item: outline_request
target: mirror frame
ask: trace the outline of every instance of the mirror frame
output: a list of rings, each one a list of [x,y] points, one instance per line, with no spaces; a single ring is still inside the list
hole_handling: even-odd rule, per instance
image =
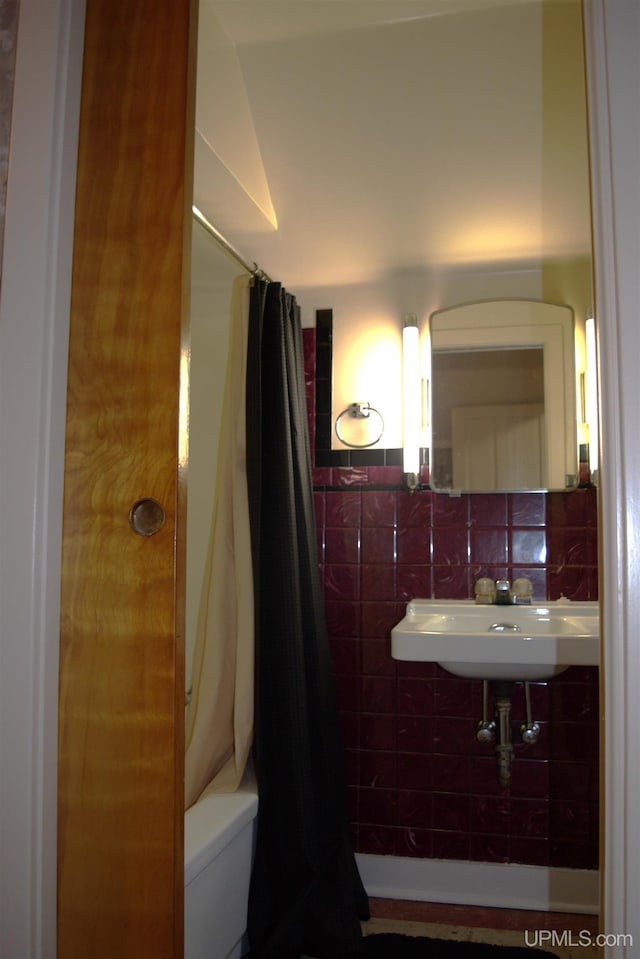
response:
[[[500,492],[567,491],[575,489],[579,483],[579,455],[576,407],[575,322],[573,309],[569,306],[530,299],[502,299],[478,301],[445,308],[432,313],[429,319],[431,355],[440,351],[476,351],[506,349],[542,348],[544,359],[544,408],[546,417],[552,410],[554,419],[565,423],[564,435],[558,439],[557,431],[545,429],[545,471],[547,483],[539,488],[502,489],[466,488],[454,492]],[[452,493],[452,488],[435,487],[431,476],[431,488],[437,492]],[[433,371],[430,395],[433,396]]]

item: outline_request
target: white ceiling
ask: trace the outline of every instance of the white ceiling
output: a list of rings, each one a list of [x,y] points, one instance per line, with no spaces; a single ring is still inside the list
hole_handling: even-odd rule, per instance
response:
[[[199,45],[198,122],[202,163],[196,163],[196,204],[246,256],[292,289],[360,283],[410,270],[436,271],[462,267],[507,269],[552,258],[590,255],[589,193],[579,0],[348,0],[201,0],[201,30],[221,29],[230,46],[222,57],[219,41]],[[212,156],[217,164],[215,177],[203,172]],[[239,135],[235,156],[228,144]],[[225,75],[212,73],[226,62]],[[271,203],[277,228],[269,220]],[[227,117],[218,112],[227,102]]]

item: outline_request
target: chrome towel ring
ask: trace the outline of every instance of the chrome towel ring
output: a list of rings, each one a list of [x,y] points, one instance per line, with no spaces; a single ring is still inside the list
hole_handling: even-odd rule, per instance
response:
[[[335,431],[338,438],[345,446],[356,449],[370,447],[378,443],[382,436],[384,431],[384,420],[382,414],[368,403],[364,402],[355,402],[350,404],[338,414],[335,424]],[[376,414],[380,422],[380,429],[378,434],[372,442],[364,443],[351,443],[344,438],[340,431],[340,423],[343,416],[347,415],[352,418],[357,419],[368,419],[371,413]]]

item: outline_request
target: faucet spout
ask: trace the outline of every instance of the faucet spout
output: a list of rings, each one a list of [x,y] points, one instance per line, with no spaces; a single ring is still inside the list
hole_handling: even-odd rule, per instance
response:
[[[496,594],[495,601],[496,605],[511,605],[513,601],[509,581],[505,580],[498,580],[496,583]]]

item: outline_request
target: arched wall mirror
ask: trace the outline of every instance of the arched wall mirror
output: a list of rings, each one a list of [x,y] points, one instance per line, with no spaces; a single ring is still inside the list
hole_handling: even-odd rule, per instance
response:
[[[467,304],[435,312],[430,318],[431,364],[431,485],[435,490],[490,491],[570,490],[577,486],[579,473],[577,436],[575,338],[573,311],[565,306],[525,300],[504,300]]]

